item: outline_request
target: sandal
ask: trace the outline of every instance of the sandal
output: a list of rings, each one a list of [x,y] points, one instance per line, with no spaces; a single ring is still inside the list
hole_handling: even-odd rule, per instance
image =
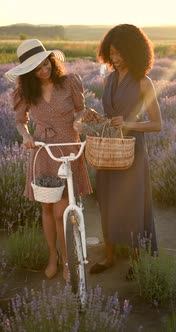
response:
[[[56,254],[52,255],[49,256],[49,259],[48,264],[46,268],[44,274],[45,272],[45,276],[49,279],[51,279],[57,274],[59,265],[61,264],[61,257],[58,251],[57,250]],[[53,259],[54,256],[54,261]]]
[[[66,283],[70,280],[70,275],[68,267],[69,266],[65,264],[63,267],[63,278]]]
[[[114,265],[113,263],[109,264],[105,265],[107,264],[95,263],[90,269],[90,274],[97,274],[102,272],[110,268]]]

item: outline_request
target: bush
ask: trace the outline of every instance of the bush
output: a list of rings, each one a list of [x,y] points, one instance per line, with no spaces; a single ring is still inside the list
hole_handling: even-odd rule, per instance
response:
[[[134,273],[138,283],[140,295],[142,295],[145,299],[151,303],[159,304],[163,304],[167,302],[171,303],[171,300],[174,300],[176,295],[176,281],[175,277],[176,271],[176,258],[168,254],[163,250],[159,251],[159,256],[152,257],[146,250],[142,249],[141,248],[138,260],[135,262],[133,262],[134,268]]]
[[[39,225],[33,222],[31,227],[26,223],[24,227],[18,227],[17,231],[11,233],[5,241],[4,246],[7,257],[7,261],[9,266],[14,266],[17,268],[32,270],[39,270],[47,263],[48,255],[47,243],[39,227]]]

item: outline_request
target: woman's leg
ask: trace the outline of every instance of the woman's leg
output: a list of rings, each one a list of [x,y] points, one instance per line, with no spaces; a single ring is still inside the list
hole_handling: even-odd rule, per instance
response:
[[[53,204],[51,203],[42,203],[42,219],[44,234],[47,241],[49,252],[49,256],[48,265],[46,269],[45,270],[45,274],[48,278],[52,278],[57,272],[57,259],[58,261],[56,243],[57,237],[56,224],[53,211]]]
[[[56,223],[58,238],[61,250],[63,265],[63,276],[66,281],[68,278],[68,268],[66,265],[67,261],[66,252],[66,247],[64,234],[63,215],[64,211],[68,205],[68,199],[66,198],[67,199],[62,199],[62,200],[54,204],[54,215]]]

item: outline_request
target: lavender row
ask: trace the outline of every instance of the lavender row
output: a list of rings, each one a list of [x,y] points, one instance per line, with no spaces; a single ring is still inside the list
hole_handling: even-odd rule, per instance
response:
[[[149,75],[152,79],[156,88],[158,98],[161,109],[163,121],[163,130],[159,133],[146,133],[150,161],[153,193],[153,196],[156,201],[164,203],[168,205],[174,205],[176,202],[176,150],[175,146],[176,126],[176,75],[175,66],[176,62],[175,58],[164,58],[160,59],[156,59],[154,66]],[[0,220],[5,220],[10,222],[12,215],[16,222],[23,218],[28,218],[29,213],[32,218],[38,218],[38,207],[34,204],[31,209],[31,203],[25,200],[22,195],[24,187],[25,159],[26,157],[21,144],[21,140],[15,128],[14,112],[13,112],[10,95],[14,85],[6,80],[3,75],[12,65],[1,65],[0,66],[0,156],[0,201],[1,205]],[[100,73],[100,65],[96,62],[85,60],[81,60],[70,63],[66,63],[67,72],[74,72],[79,74],[82,78],[85,91],[86,102],[89,107],[95,108],[101,115],[103,111],[101,99],[103,87],[103,79]],[[18,215],[19,211],[23,211],[23,215]]]

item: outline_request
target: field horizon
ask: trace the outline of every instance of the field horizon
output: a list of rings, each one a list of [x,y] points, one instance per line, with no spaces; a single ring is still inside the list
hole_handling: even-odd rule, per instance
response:
[[[44,40],[50,39],[51,40],[56,40],[85,41],[96,41],[100,40],[107,31],[115,25],[63,25],[41,24],[37,25],[26,23],[11,24],[13,25],[0,26],[0,40],[19,40],[23,37],[30,38],[38,38]],[[165,41],[172,41],[176,40],[176,25],[164,25],[162,26],[147,26],[141,27],[148,36],[152,41],[156,41],[160,40]]]

